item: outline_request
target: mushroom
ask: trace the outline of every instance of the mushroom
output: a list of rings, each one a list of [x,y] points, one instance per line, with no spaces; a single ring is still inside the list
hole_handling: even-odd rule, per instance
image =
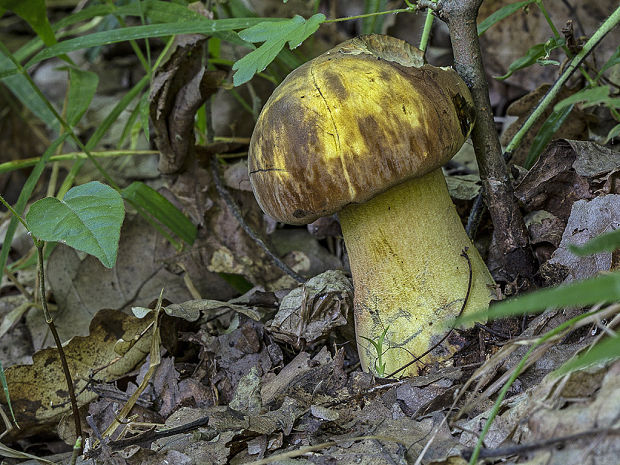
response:
[[[447,331],[445,323],[462,310],[469,284],[469,266],[461,252],[467,247],[472,270],[471,290],[464,308],[465,313],[487,307],[491,298],[493,281],[482,259],[466,234],[450,197],[441,168],[459,149],[467,138],[473,124],[473,103],[468,88],[452,68],[440,68],[425,64],[422,52],[402,40],[380,35],[369,35],[348,40],[298,68],[288,75],[267,101],[256,123],[249,147],[249,174],[255,197],[265,213],[279,221],[290,224],[307,224],[318,218],[338,212],[350,263],[354,287],[354,311],[357,345],[362,367],[365,371],[392,373],[423,354],[440,341]],[[457,349],[449,338],[428,354],[402,371],[400,375],[415,375],[422,365],[449,358]],[[378,342],[384,334],[381,355],[372,342]]]

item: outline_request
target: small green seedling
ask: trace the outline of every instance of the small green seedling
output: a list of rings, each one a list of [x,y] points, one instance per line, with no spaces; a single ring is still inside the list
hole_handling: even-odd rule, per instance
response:
[[[386,363],[384,362],[382,357],[384,353],[383,347],[383,343],[388,330],[389,330],[389,326],[387,326],[379,337],[377,341],[372,340],[366,337],[362,336],[362,338],[368,341],[373,347],[377,353],[377,357],[374,364],[375,374],[379,377],[384,377],[385,373]]]

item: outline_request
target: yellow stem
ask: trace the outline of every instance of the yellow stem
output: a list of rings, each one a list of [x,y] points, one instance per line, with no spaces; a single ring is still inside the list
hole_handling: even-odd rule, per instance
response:
[[[339,215],[351,266],[355,291],[355,319],[358,349],[363,370],[373,372],[378,355],[372,344],[364,338],[376,341],[388,327],[383,346],[382,362],[386,362],[385,373],[391,373],[431,348],[448,330],[447,323],[459,313],[467,291],[469,272],[467,261],[460,255],[465,247],[472,264],[472,288],[464,313],[486,308],[492,297],[493,281],[480,255],[467,236],[449,195],[442,171],[438,169],[399,185],[363,204],[347,206]],[[448,358],[459,348],[448,339],[421,360],[427,363]],[[408,376],[417,374],[422,361],[407,367],[401,375]]]

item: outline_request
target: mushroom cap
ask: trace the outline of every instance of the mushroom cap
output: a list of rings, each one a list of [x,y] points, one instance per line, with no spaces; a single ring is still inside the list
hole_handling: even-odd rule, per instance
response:
[[[404,41],[384,35],[367,35],[346,41],[301,66],[288,75],[267,101],[257,121],[249,146],[249,174],[255,196],[263,211],[278,221],[290,224],[305,224],[334,213],[351,203],[362,203],[382,192],[413,177],[419,177],[445,164],[460,148],[470,132],[474,118],[473,103],[467,86],[452,68],[439,68],[424,63],[422,52]]]

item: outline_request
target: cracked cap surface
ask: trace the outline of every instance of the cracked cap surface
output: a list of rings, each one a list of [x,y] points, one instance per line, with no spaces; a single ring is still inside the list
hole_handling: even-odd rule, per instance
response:
[[[393,186],[436,169],[448,161],[463,144],[473,125],[473,105],[469,90],[453,69],[435,67],[423,63],[421,52],[404,41],[387,36],[370,35],[352,39],[343,43],[301,66],[288,75],[267,101],[255,126],[249,149],[249,171],[254,194],[263,211],[278,221],[290,224],[305,224],[334,213],[351,203],[362,203]]]

